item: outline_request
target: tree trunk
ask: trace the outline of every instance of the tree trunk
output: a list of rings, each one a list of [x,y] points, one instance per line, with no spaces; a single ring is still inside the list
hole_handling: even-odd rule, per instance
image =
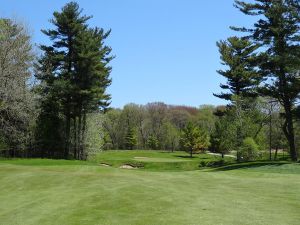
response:
[[[64,155],[65,159],[69,159],[70,145],[71,119],[71,106],[70,108],[71,101],[71,97],[69,93],[67,93],[66,110],[66,131],[65,146],[65,150]],[[71,80],[72,78],[72,57],[73,49],[72,36],[70,35],[68,35],[68,47],[67,45],[68,51],[67,57],[68,69],[67,67],[68,72],[67,76],[68,80]]]
[[[86,123],[86,114],[84,111],[82,114],[81,112],[80,121],[80,128],[81,132],[80,137],[81,135],[80,144],[80,158],[81,160],[86,158],[85,153],[85,139]]]
[[[78,145],[79,147],[78,152],[77,159],[80,159],[80,157],[82,149],[82,119],[81,110],[79,114],[78,129]]]
[[[66,122],[66,129],[65,133],[66,131],[65,142],[65,148],[64,155],[65,159],[68,159],[69,155],[70,139],[70,127],[71,123],[70,119],[71,121],[70,114],[70,109],[67,109]]]
[[[274,160],[277,160],[278,147],[276,147],[274,158]]]
[[[295,145],[295,138],[293,120],[291,106],[291,105],[289,101],[286,101],[284,105],[285,111],[285,122],[283,128],[284,133],[288,141],[289,145],[290,154],[291,158],[293,161],[297,161],[298,159],[297,153]]]
[[[146,147],[146,139],[143,131],[143,127],[142,120],[140,120],[139,123],[139,128],[142,140],[142,148],[145,149]]]
[[[240,162],[241,160],[240,153],[238,149],[237,151],[237,162]]]
[[[271,107],[269,114],[270,112],[269,125],[269,159],[271,162],[272,158],[272,110],[273,112],[272,108],[272,104]]]
[[[76,116],[74,116],[73,122],[73,126],[74,132],[73,130],[74,140],[74,147],[73,145],[74,149],[74,151],[73,155],[74,153],[74,158],[77,159],[77,137],[78,139],[77,134],[77,129]]]

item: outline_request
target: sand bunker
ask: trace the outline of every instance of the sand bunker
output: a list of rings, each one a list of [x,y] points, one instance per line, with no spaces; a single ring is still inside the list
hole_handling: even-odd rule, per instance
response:
[[[111,165],[105,163],[101,163],[98,165],[106,167],[111,167]]]
[[[125,164],[123,165],[122,165],[118,168],[125,169],[135,169],[138,167],[131,166],[133,165]]]

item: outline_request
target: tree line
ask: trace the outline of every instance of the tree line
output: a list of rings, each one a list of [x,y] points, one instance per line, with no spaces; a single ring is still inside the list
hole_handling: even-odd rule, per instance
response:
[[[183,138],[194,133],[198,139],[193,145],[195,151],[199,151],[207,149],[209,145],[209,136],[213,129],[216,118],[213,113],[215,109],[215,106],[204,105],[198,108],[194,107],[168,105],[161,102],[156,102],[145,105],[129,104],[125,105],[123,109],[111,109],[105,114],[103,122],[103,127],[105,135],[104,142],[104,149],[140,149],[167,150],[172,151],[185,149],[184,145],[188,145],[188,140],[182,142]],[[198,145],[196,149],[196,144]]]
[[[233,154],[237,152],[237,157],[239,161],[244,161],[260,159],[269,159],[270,149],[271,151],[271,159],[279,159],[279,153],[288,152],[288,143],[281,128],[284,122],[284,118],[281,115],[283,108],[276,102],[269,103],[269,99],[260,97],[261,98],[250,98],[239,100],[238,107],[232,105],[222,106],[203,105],[199,107],[178,106],[170,105],[160,102],[149,103],[145,105],[129,104],[125,105],[122,109],[110,109],[102,118],[103,140],[102,145],[104,150],[116,150],[120,149],[129,150],[135,149],[177,151],[187,151],[191,156],[195,153],[201,153],[208,150],[212,152],[219,153],[223,156],[229,153]],[[300,132],[300,125],[297,120],[295,136],[299,138]],[[297,147],[300,143],[296,141]],[[270,121],[272,126],[270,130]]]

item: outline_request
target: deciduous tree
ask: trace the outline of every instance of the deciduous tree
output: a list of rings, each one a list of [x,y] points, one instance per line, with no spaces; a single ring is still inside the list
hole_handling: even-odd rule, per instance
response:
[[[181,145],[184,149],[190,153],[190,157],[192,158],[194,152],[201,151],[205,150],[209,145],[209,138],[207,134],[204,130],[200,130],[199,128],[195,126],[191,123],[188,123],[186,127],[183,129],[180,141]]]
[[[31,38],[27,31],[25,26],[10,19],[1,18],[0,21],[0,127],[1,145],[12,149],[11,154],[13,154],[14,150],[25,148],[30,120],[34,118],[34,98],[28,85],[28,81],[31,76],[31,73],[34,56],[31,43]]]

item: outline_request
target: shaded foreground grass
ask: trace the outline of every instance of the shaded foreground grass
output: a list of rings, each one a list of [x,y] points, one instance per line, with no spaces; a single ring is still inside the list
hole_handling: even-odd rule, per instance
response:
[[[247,170],[251,172],[256,172],[256,171],[260,172],[271,173],[281,173],[296,174],[300,174],[300,164],[296,164],[285,161],[257,161],[253,162],[235,163],[216,168],[211,171],[220,171],[241,170]]]
[[[206,170],[174,172],[164,171],[153,172],[146,170],[127,170],[110,167],[104,168],[92,163],[58,160],[5,160],[0,162],[0,224],[10,225],[25,224],[65,224],[120,224],[125,225],[184,224],[228,224],[232,225],[237,224],[271,224],[276,225],[299,224],[300,194],[300,174],[293,171],[299,171],[300,164],[285,164],[276,166],[277,171],[281,171],[281,167],[285,169],[285,173],[267,172],[273,168],[269,165],[259,167],[237,168],[233,170],[222,171]]]

